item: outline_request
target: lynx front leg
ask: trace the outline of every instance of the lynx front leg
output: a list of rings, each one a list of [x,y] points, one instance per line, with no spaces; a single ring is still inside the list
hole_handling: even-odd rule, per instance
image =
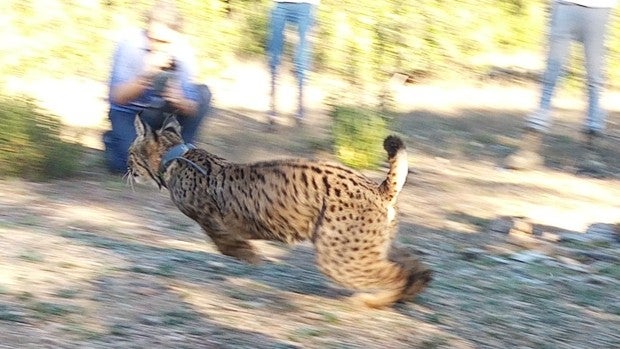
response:
[[[247,263],[253,264],[257,264],[261,262],[261,257],[256,252],[254,247],[245,239],[243,237],[230,232],[224,228],[223,224],[218,220],[212,218],[205,222],[200,224],[204,231],[211,239],[221,253],[228,256],[234,257]]]

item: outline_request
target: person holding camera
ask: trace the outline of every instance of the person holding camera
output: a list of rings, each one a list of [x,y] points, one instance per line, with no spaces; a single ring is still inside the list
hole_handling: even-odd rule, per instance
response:
[[[122,173],[126,171],[128,150],[135,137],[134,120],[137,113],[141,111],[141,117],[154,128],[158,128],[168,113],[175,113],[182,127],[182,135],[186,143],[191,143],[194,139],[201,123],[208,111],[211,97],[210,91],[206,85],[197,85],[192,82],[194,59],[191,48],[181,37],[180,32],[181,17],[175,6],[170,1],[158,1],[147,14],[146,28],[126,33],[117,44],[114,54],[109,85],[109,117],[112,128],[104,134],[105,155],[108,168],[111,172]]]

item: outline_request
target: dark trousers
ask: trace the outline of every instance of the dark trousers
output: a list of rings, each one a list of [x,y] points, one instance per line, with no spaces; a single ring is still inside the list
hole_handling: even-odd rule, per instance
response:
[[[136,137],[134,122],[136,114],[132,112],[119,111],[110,109],[109,114],[109,118],[111,123],[112,129],[104,133],[103,139],[105,147],[105,156],[106,164],[110,171],[118,173],[124,173],[127,169],[127,164],[128,150],[132,143]],[[202,122],[210,110],[211,94],[209,88],[205,85],[199,85],[200,95],[198,103],[198,108],[196,116],[186,116],[176,115],[181,127],[183,140],[187,143],[193,143]],[[151,117],[145,120],[155,128],[159,128],[164,119],[159,120],[148,111],[144,111]],[[163,119],[163,113],[159,113],[161,114]]]

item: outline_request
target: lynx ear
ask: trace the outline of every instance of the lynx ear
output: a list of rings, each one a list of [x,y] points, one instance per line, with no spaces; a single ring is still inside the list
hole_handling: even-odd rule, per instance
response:
[[[175,115],[170,113],[164,121],[162,127],[162,131],[169,131],[173,132],[178,135],[181,135],[181,126],[178,121]]]
[[[140,135],[145,136],[150,133],[151,133],[151,129],[149,125],[141,118],[141,113],[143,112],[141,111],[137,113],[134,121],[134,125],[136,132],[136,133],[139,137]]]

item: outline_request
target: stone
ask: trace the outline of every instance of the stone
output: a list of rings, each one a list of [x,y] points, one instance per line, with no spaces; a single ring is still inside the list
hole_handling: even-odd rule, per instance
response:
[[[141,317],[140,315],[139,321],[141,324],[148,325],[158,325],[162,323],[161,319],[159,317],[150,315],[142,315]]]
[[[505,161],[505,168],[513,170],[530,170],[537,169],[543,166],[544,162],[543,157],[539,154],[535,152],[528,150],[520,150],[509,156]]]
[[[598,285],[608,285],[613,284],[618,282],[614,279],[606,276],[596,275],[591,275],[587,277],[586,281],[591,284]]]
[[[524,263],[532,263],[548,259],[549,257],[539,252],[530,250],[526,250],[514,254],[510,256],[510,259]]]
[[[579,256],[588,258],[589,259],[597,261],[612,262],[620,262],[620,257],[608,253],[596,251],[579,251],[578,254]]]
[[[590,225],[586,231],[586,235],[590,237],[593,242],[614,242],[616,239],[614,225],[610,224],[598,223]]]
[[[496,256],[488,256],[489,259],[500,264],[509,264],[510,262],[510,261],[504,258]]]
[[[550,242],[559,242],[561,241],[561,237],[559,234],[545,231],[544,233],[543,231],[540,237],[543,240]]]
[[[561,266],[577,272],[587,273],[590,271],[583,264],[576,260],[568,257],[562,256],[558,256],[556,259],[562,263]]]
[[[563,234],[560,241],[574,241],[583,243],[587,243],[606,242],[610,243],[618,241],[618,237],[615,232],[614,225],[610,224],[596,223],[589,226],[585,233],[573,233]]]
[[[484,253],[485,252],[481,249],[477,248],[473,248],[469,247],[471,248],[467,248],[460,252],[464,260],[469,261],[479,259]]]
[[[503,234],[508,234],[513,225],[513,219],[510,217],[501,217],[499,218],[494,220],[489,224],[489,228],[488,228],[490,232],[502,233]]]
[[[531,235],[533,235],[534,230],[532,224],[524,218],[515,218],[513,222],[513,225],[512,230],[517,230],[524,233]]]
[[[226,270],[227,268],[227,266],[223,263],[215,261],[208,261],[207,264],[214,270]]]
[[[544,242],[539,239],[528,233],[512,228],[507,236],[506,241],[512,244],[530,249],[540,246]]]

